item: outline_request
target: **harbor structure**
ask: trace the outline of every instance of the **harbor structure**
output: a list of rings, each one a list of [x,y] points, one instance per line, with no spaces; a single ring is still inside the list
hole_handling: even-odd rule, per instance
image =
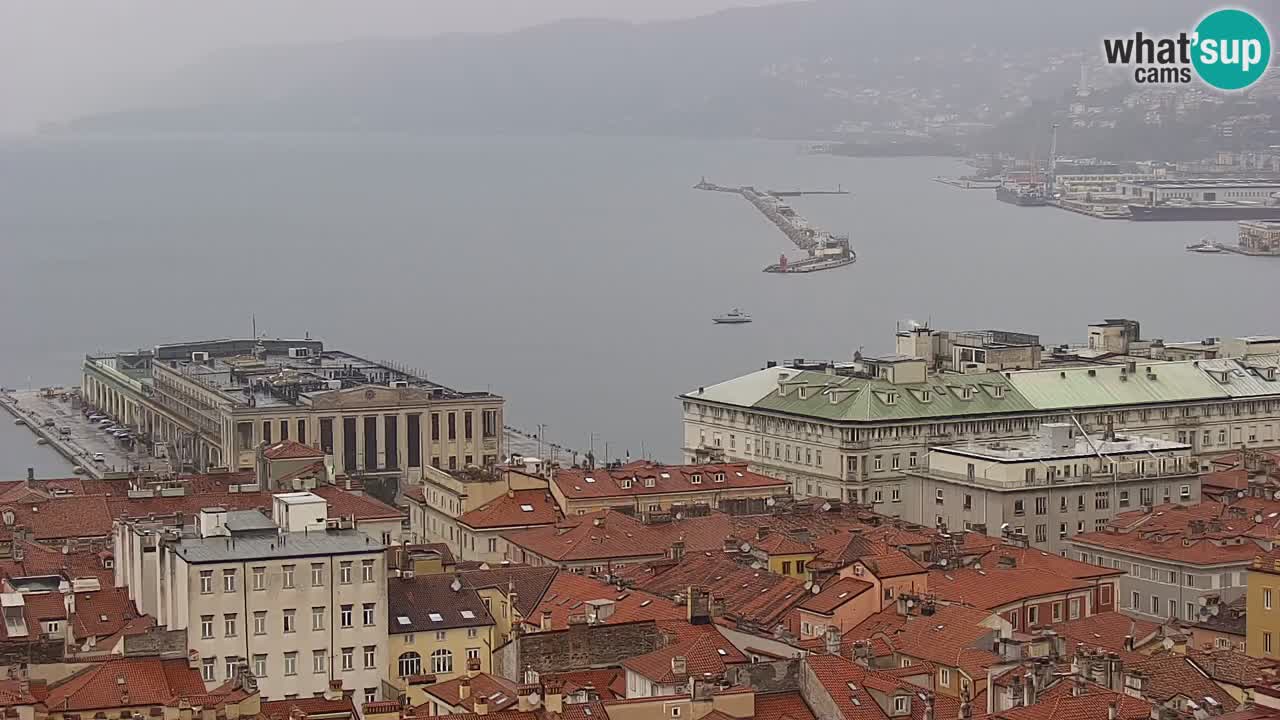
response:
[[[1139,180],[1116,183],[1121,196],[1129,199],[1130,218],[1137,221],[1280,219],[1280,180],[1243,178],[1186,178]]]
[[[132,429],[142,443],[167,445],[173,463],[202,471],[222,467],[238,470],[254,468],[256,447],[293,439],[324,453],[330,477],[387,474],[419,480],[425,466],[454,469],[475,465],[494,465],[502,455],[503,399],[489,392],[455,390],[427,379],[424,373],[391,363],[372,361],[344,351],[327,349],[320,339],[225,339],[167,344],[137,351],[87,355],[83,365],[82,400]]]
[[[1238,245],[1234,250],[1242,254],[1273,256],[1280,256],[1280,208],[1276,209],[1276,219],[1266,220],[1256,220],[1240,221],[1238,228]]]
[[[681,394],[685,461],[745,461],[756,472],[789,480],[795,493],[872,504],[877,510],[928,525],[937,516],[909,503],[907,473],[925,469],[930,448],[947,445],[1025,439],[1046,423],[1070,423],[1092,438],[1108,431],[1189,445],[1193,454],[1280,446],[1280,358],[1270,344],[1223,342],[1215,360],[1161,360],[1163,345],[1136,340],[1136,325],[1114,320],[1095,327],[1097,349],[1055,350],[1054,362],[994,370],[977,361],[960,372],[938,368],[936,356],[901,354],[876,358],[856,356],[852,362],[806,362],[801,358]],[[933,341],[909,339],[931,349]]]
[[[788,191],[761,191],[751,186],[727,187],[708,182],[704,177],[693,188],[701,190],[739,194],[748,201],[778,228],[798,248],[806,252],[808,256],[797,260],[789,260],[785,254],[780,257],[779,262],[765,267],[763,271],[773,273],[804,273],[836,268],[856,262],[856,257],[847,235],[835,235],[813,225],[786,203],[781,198],[815,194],[830,195],[843,195],[849,193],[839,188],[833,191],[792,190]]]

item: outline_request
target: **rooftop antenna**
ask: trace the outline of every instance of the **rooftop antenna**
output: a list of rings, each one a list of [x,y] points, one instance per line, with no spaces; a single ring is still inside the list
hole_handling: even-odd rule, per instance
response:
[[[256,339],[258,338],[256,327],[256,314],[251,314],[252,328],[253,338]]]

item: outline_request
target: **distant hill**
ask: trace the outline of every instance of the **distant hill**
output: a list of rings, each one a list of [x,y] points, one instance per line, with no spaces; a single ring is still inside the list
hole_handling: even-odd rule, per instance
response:
[[[986,1],[979,5],[931,0],[816,0],[733,10],[694,19],[643,24],[602,21],[565,21],[507,34],[453,34],[417,41],[365,40],[327,45],[257,48],[223,52],[178,73],[155,93],[151,107],[81,118],[69,127],[84,130],[386,130],[452,133],[582,133],[835,137],[850,124],[916,120],[931,114],[999,119],[1030,95],[1055,99],[1076,78],[1077,67],[1046,68],[1043,61],[1056,49],[1094,52],[1104,33],[1179,29],[1203,13],[1203,1],[1175,0],[1159,3]],[[1036,81],[1017,94],[1009,91],[1030,77]]]

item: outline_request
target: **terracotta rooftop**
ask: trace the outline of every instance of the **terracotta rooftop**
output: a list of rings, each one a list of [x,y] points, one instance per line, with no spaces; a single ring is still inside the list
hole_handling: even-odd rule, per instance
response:
[[[1050,627],[1066,640],[1067,659],[1074,657],[1075,646],[1080,643],[1090,648],[1097,648],[1130,656],[1131,651],[1125,649],[1125,636],[1132,636],[1136,648],[1140,648],[1146,643],[1157,637],[1161,626],[1157,623],[1131,617],[1115,611],[1109,611],[1055,624]]]
[[[459,574],[464,584],[476,590],[493,588],[505,592],[511,588],[517,593],[516,608],[523,617],[530,617],[536,607],[558,573],[559,569],[552,567],[536,567],[525,565],[511,565],[486,569],[468,570]]]
[[[468,698],[463,699],[460,694],[463,676],[421,687],[423,691],[439,699],[443,704],[454,707],[460,707],[470,710],[474,708],[474,700],[479,697],[487,698],[489,712],[502,710],[515,705],[517,701],[517,684],[505,678],[487,673],[479,673],[469,679],[470,687]]]
[[[718,677],[722,676],[730,665],[745,664],[750,660],[722,635],[715,625],[702,625],[696,626],[680,623],[683,627],[676,628],[676,624],[667,624],[662,627],[676,630],[677,636],[674,642],[652,652],[626,659],[621,663],[626,669],[646,678],[651,682],[668,685],[682,683],[690,677],[700,677],[708,674]],[[685,659],[685,672],[677,672],[673,660],[681,657]]]
[[[479,507],[465,513],[458,517],[459,523],[473,529],[520,528],[555,523],[559,516],[557,506],[547,490],[540,489],[510,490]]]
[[[886,720],[891,717],[911,718],[915,720],[924,720],[926,708],[922,688],[890,674],[867,668],[843,657],[831,655],[810,655],[804,661],[833,702],[844,720]],[[939,695],[934,697],[934,718],[955,718],[960,716],[960,705],[955,699]],[[910,715],[893,716],[890,704],[888,711],[879,704],[877,694],[891,703],[894,696],[905,696],[909,697]]]
[[[988,650],[1001,621],[990,612],[958,605],[934,604],[931,615],[923,615],[919,607],[913,609],[913,615],[909,618],[898,613],[896,607],[887,608],[842,634],[842,655],[850,656],[853,643],[859,640],[882,640],[895,652],[912,658],[962,670],[974,678],[985,674],[986,668],[998,662],[998,656]]]
[[[270,460],[317,459],[322,459],[326,456],[323,451],[308,446],[295,440],[285,440],[268,446],[263,451],[263,456]]]
[[[1112,518],[1105,531],[1081,534],[1074,537],[1073,542],[1086,552],[1092,547],[1108,551],[1207,566],[1234,565],[1249,562],[1267,542],[1280,538],[1280,500],[1247,496],[1227,503],[1207,501],[1192,505],[1170,504],[1157,506],[1149,512],[1140,510],[1123,513]]]
[[[893,550],[880,554],[867,556],[860,559],[864,566],[877,578],[884,579],[916,574],[924,574],[928,571],[907,554],[897,550]]]
[[[179,698],[205,695],[205,687],[198,671],[190,667],[186,659],[166,660],[155,658],[127,658],[95,663],[60,682],[50,686],[46,704],[51,712],[78,712],[153,705],[170,705]]]
[[[557,470],[552,480],[565,498],[571,500],[640,496],[654,494],[707,493],[728,489],[758,488],[765,494],[782,493],[790,489],[789,481],[764,476],[749,470],[746,463],[695,465],[664,465],[647,461],[635,461],[615,468],[574,468]]]
[[[1209,651],[1190,651],[1187,656],[1192,664],[1213,680],[1241,687],[1249,687],[1259,684],[1269,684],[1274,682],[1275,672],[1280,666],[1280,662],[1247,656],[1243,653],[1228,649],[1221,649]]]
[[[816,716],[808,706],[798,691],[763,694],[758,692],[755,697],[754,720],[817,720]]]
[[[1147,681],[1144,696],[1154,701],[1163,703],[1180,696],[1185,697],[1199,704],[1203,704],[1203,698],[1211,697],[1224,707],[1234,709],[1235,704],[1229,694],[1194,665],[1186,655],[1168,654],[1161,656],[1154,656],[1124,665],[1126,674],[1137,671],[1147,674]]]
[[[310,491],[328,501],[328,517],[339,517],[354,516],[357,521],[390,519],[400,519],[404,514],[398,509],[387,504],[376,498],[366,494],[351,492],[335,485],[322,485]]]
[[[536,632],[541,626],[544,613],[550,612],[551,629],[567,629],[570,615],[584,615],[587,611],[586,602],[594,600],[607,600],[612,602],[612,613],[603,624],[623,623],[644,620],[677,620],[685,618],[687,612],[684,605],[677,605],[667,598],[636,589],[620,589],[606,582],[569,572],[558,572],[533,612],[525,617],[524,622],[530,626],[529,632]]]
[[[852,578],[841,578],[823,585],[817,595],[810,594],[799,604],[800,608],[807,611],[826,615],[830,615],[837,609],[846,603],[852,601],[865,592],[872,590],[875,586],[870,583]]]
[[[1086,683],[1083,695],[1073,695],[1073,682],[1065,679],[1046,691],[1034,705],[1014,708],[990,715],[993,720],[1101,720],[1109,717],[1109,707],[1115,702],[1117,710],[1116,720],[1149,720],[1153,706],[1150,702],[1113,691],[1092,683]]]
[[[1087,581],[1074,579],[1036,568],[984,568],[971,567],[947,570],[933,570],[929,572],[928,586],[930,593],[945,601],[964,604],[980,609],[996,611],[1030,599],[1079,591],[1088,592],[1093,586]]]
[[[554,525],[509,531],[502,534],[509,542],[527,551],[555,562],[633,560],[660,557],[667,551],[663,536],[640,521],[625,514],[610,510],[603,510],[579,516],[566,517]]]
[[[690,585],[704,585],[710,587],[715,597],[724,599],[726,616],[730,619],[764,628],[772,628],[781,622],[789,611],[809,596],[803,584],[796,579],[772,573],[763,569],[758,570],[724,559],[699,555],[686,558],[678,564],[666,563],[627,567],[618,574],[634,583],[633,587],[667,597],[686,593]]]
[[[602,700],[626,698],[626,682],[625,671],[619,668],[607,668],[605,669],[590,669],[556,673],[545,673],[540,676],[543,681],[555,680],[562,683],[562,691],[564,695],[571,695],[581,691],[594,692]]]
[[[304,716],[349,713],[352,718],[358,717],[353,701],[349,698],[331,699],[310,697],[272,701],[265,701],[261,703],[260,717],[270,720],[287,720],[292,717],[294,711],[300,711]]]

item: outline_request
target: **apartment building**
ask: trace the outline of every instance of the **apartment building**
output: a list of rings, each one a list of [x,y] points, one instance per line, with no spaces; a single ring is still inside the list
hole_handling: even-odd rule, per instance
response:
[[[544,469],[539,461],[530,459],[519,467],[469,468],[452,471],[430,467],[423,470],[421,484],[407,489],[405,499],[409,505],[410,539],[416,543],[442,543],[448,545],[457,559],[475,559],[468,551],[487,553],[487,537],[477,549],[469,546],[474,544],[475,536],[468,537],[468,549],[464,549],[462,529],[458,526],[458,518],[481,508],[512,491],[547,490],[548,482],[542,475]]]
[[[551,477],[550,492],[565,515],[581,515],[605,509],[630,510],[639,513],[676,512],[680,507],[701,504],[716,508],[721,501],[791,496],[790,482],[752,472],[745,463],[667,465],[650,461],[640,460],[601,467],[556,469]]]
[[[1069,538],[1081,533],[1101,531],[1116,513],[1139,507],[1171,502],[1194,503],[1200,500],[1198,465],[1187,444],[1153,438],[1102,434],[1095,436],[1080,433],[1073,423],[1047,423],[1040,425],[1037,437],[1022,440],[975,442],[929,448],[926,467],[907,471],[919,483],[907,483],[895,499],[873,489],[870,499],[877,510],[938,527],[981,531],[995,538],[1009,533],[1023,538],[1033,547],[1055,553],[1066,553]]]
[[[256,511],[226,511],[218,507],[201,510],[194,532],[165,529],[155,551],[157,623],[166,629],[186,631],[187,641],[206,685],[211,688],[233,676],[241,663],[248,663],[265,699],[306,698],[325,691],[335,681],[361,699],[377,700],[387,664],[387,577],[383,545],[344,521],[328,519],[326,500],[309,492],[275,494],[271,519]],[[133,581],[126,571],[123,583]]]
[[[479,591],[465,585],[461,577],[444,574],[421,576],[412,573],[408,576],[389,579],[388,614],[388,629],[390,640],[387,668],[388,682],[402,692],[407,689],[409,677],[431,675],[441,682],[465,674],[469,662],[477,662],[481,672],[489,672],[491,650],[496,646],[495,623]]]
[[[502,398],[487,392],[462,392],[428,380],[423,373],[397,365],[372,361],[343,351],[326,349],[321,340],[252,338],[201,341],[161,345],[149,350],[85,356],[81,391],[84,401],[134,430],[143,443],[167,445],[176,460],[200,470],[212,467],[252,469],[257,446],[293,439],[325,452],[333,477],[390,473],[418,479],[426,466],[458,469],[473,465],[492,465],[502,457]]]
[[[1280,511],[1280,501],[1247,495],[1224,503],[1208,502],[1192,505],[1168,504],[1134,510],[1115,516],[1103,530],[1071,537],[1069,557],[1125,571],[1119,579],[1118,608],[1135,615],[1159,621],[1170,619],[1194,623],[1206,618],[1213,607],[1230,603],[1245,594],[1248,570],[1255,556],[1268,551]]]
[[[1033,369],[1011,368],[1002,360],[998,372],[978,356],[961,361],[962,372],[933,371],[933,365],[954,363],[954,354],[940,361],[931,339],[901,343],[898,355],[836,363],[795,361],[789,365],[776,365],[682,394],[685,462],[746,462],[753,471],[789,481],[796,494],[870,503],[877,489],[888,499],[908,493],[907,473],[923,467],[930,448],[943,445],[1027,438],[1043,423],[1070,423],[1094,437],[1108,431],[1189,445],[1193,455],[1242,448],[1270,448],[1280,446],[1280,354],[1253,354],[1250,348],[1271,349],[1268,343],[1223,344],[1249,353],[1242,357],[1176,361],[1133,358],[1133,352],[1155,353],[1154,341],[1139,348],[1132,321],[1108,321],[1097,326],[1092,340],[1102,348],[1074,353],[1072,362]]]

